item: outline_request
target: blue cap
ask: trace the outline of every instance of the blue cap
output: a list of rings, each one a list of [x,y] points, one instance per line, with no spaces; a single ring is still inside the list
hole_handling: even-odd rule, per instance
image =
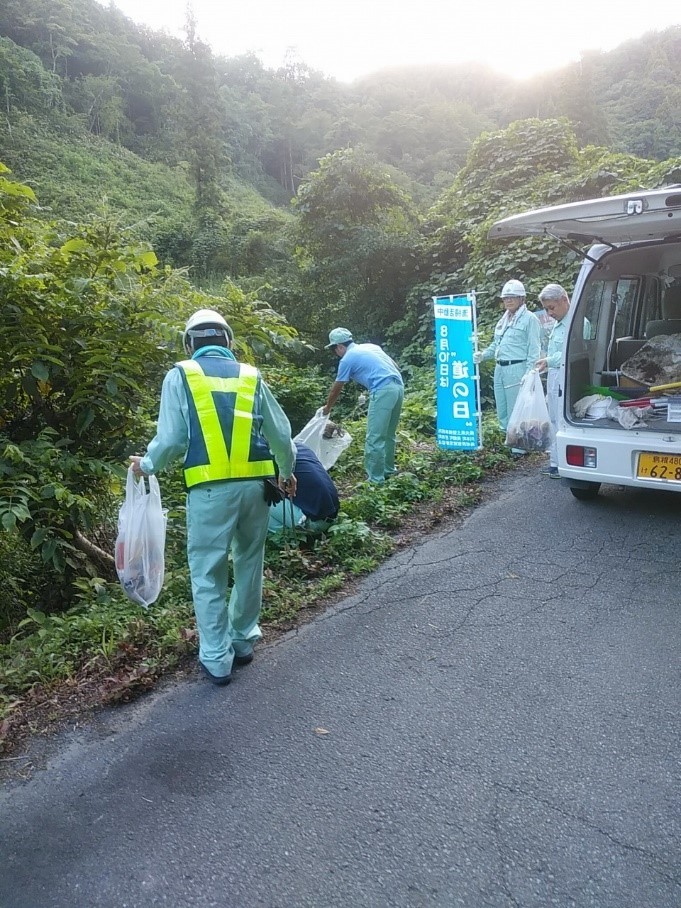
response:
[[[346,328],[338,327],[329,332],[329,344],[325,345],[325,350],[340,344],[346,344],[353,341],[352,333]]]

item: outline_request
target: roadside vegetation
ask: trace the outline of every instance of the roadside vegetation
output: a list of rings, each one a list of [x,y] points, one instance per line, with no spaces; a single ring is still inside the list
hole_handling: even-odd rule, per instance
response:
[[[130,696],[149,687],[162,674],[189,661],[197,646],[185,552],[184,495],[179,467],[160,476],[164,506],[169,509],[165,587],[159,600],[147,611],[129,602],[117,582],[112,555],[118,508],[122,500],[127,458],[152,436],[162,374],[180,355],[180,329],[188,313],[208,305],[224,310],[237,335],[239,358],[258,362],[297,432],[324,400],[336,362],[310,363],[310,347],[267,303],[226,280],[218,295],[193,287],[182,273],[159,266],[154,251],[112,220],[95,216],[82,225],[43,219],[32,190],[0,166],[0,277],[5,325],[0,347],[7,368],[0,378],[0,736],[7,745],[69,704],[78,709]],[[325,536],[309,537],[301,531],[270,537],[267,545],[263,621],[270,629],[284,626],[384,560],[421,511],[427,523],[472,504],[484,475],[508,462],[501,438],[490,423],[485,451],[477,454],[444,454],[433,443],[435,421],[432,366],[404,362],[408,388],[399,438],[399,475],[379,490],[364,481],[362,458],[365,419],[356,391],[348,387],[337,414],[354,441],[334,470],[343,503],[340,516]]]
[[[197,645],[185,548],[184,496],[179,469],[160,476],[164,507],[169,507],[165,582],[161,596],[147,611],[129,601],[110,571],[75,579],[70,606],[64,610],[45,612],[37,603],[4,615],[5,624],[0,651],[0,745],[11,746],[29,731],[44,730],[52,719],[132,697],[150,688],[164,673],[192,665]],[[399,434],[398,475],[380,489],[365,482],[362,462],[365,419],[361,416],[342,420],[344,429],[353,436],[353,442],[332,472],[343,499],[339,516],[326,534],[313,537],[298,529],[270,535],[267,542],[262,620],[266,639],[313,613],[336,592],[377,567],[401,544],[415,541],[443,521],[468,509],[479,499],[483,479],[510,467],[511,461],[500,434],[489,419],[485,427],[485,450],[477,453],[445,453],[434,447],[432,431],[422,435],[418,426],[434,424],[432,403],[424,407],[418,393],[407,393],[404,422]],[[123,480],[111,476],[111,507],[106,522],[99,527],[99,541],[110,546],[115,535],[115,505],[123,498]],[[23,552],[27,571],[23,581],[30,584],[32,565],[19,534],[2,534],[3,564]],[[415,382],[430,380],[424,371],[414,376]]]
[[[342,513],[326,535],[271,537],[267,547],[263,620],[271,634],[292,624],[385,559],[395,547],[476,502],[486,477],[511,465],[491,412],[491,366],[481,367],[485,449],[475,453],[446,453],[435,446],[432,296],[476,290],[481,345],[498,317],[498,289],[511,275],[525,282],[531,306],[545,282],[572,284],[581,258],[545,237],[493,244],[486,237],[495,219],[530,208],[681,182],[681,158],[667,158],[679,145],[681,28],[670,29],[525,85],[455,67],[383,74],[344,87],[292,59],[274,73],[253,57],[219,59],[198,38],[190,15],[184,42],[140,29],[116,10],[91,0],[7,0],[0,11],[0,309],[2,315],[0,393],[0,747],[50,717],[134,695],[173,668],[191,664],[197,646],[184,548],[184,497],[179,467],[160,476],[164,506],[169,508],[165,587],[148,612],[128,602],[117,583],[112,554],[127,462],[152,437],[163,373],[181,356],[181,329],[190,312],[203,307],[221,310],[236,332],[238,358],[259,365],[297,432],[323,402],[335,372],[336,360],[322,349],[330,328],[345,324],[358,339],[380,342],[399,363],[406,380],[405,408],[399,431],[398,475],[380,489],[366,484],[361,461],[366,419],[355,390],[347,387],[334,413],[355,439],[332,472],[342,498]]]

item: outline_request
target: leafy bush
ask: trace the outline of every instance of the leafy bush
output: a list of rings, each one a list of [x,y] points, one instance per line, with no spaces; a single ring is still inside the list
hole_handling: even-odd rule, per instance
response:
[[[235,330],[237,354],[246,361],[263,358],[281,359],[284,352],[301,346],[285,321],[264,302],[227,282],[218,297],[194,289],[180,273],[158,269],[155,254],[112,221],[96,217],[84,225],[45,223],[32,215],[33,191],[6,178],[7,169],[0,165],[0,293],[3,297],[4,329],[0,338],[0,354],[7,365],[0,379],[0,525],[6,532],[19,532],[31,552],[62,579],[54,585],[66,607],[72,601],[75,579],[97,573],[114,576],[109,544],[100,552],[90,538],[110,515],[112,495],[120,491],[116,478],[124,477],[127,455],[150,439],[163,374],[177,357],[181,324],[192,310],[212,307],[223,311]]]
[[[17,632],[19,622],[25,617],[28,607],[40,605],[49,610],[54,584],[54,578],[45,568],[41,561],[37,563],[30,547],[18,532],[4,529],[0,534],[0,641]]]
[[[263,375],[290,420],[293,435],[297,434],[312,417],[317,409],[324,404],[330,383],[329,378],[324,375],[320,367],[293,368],[273,367],[263,367]]]
[[[400,424],[400,428],[424,436],[434,436],[436,423],[436,393],[434,381],[435,369],[434,365],[429,368],[407,368],[406,383],[409,392],[405,396]]]

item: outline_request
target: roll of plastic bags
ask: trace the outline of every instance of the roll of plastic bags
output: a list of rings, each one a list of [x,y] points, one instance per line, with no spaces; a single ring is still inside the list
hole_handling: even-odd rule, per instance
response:
[[[167,513],[162,507],[159,483],[155,476],[135,478],[131,466],[127,475],[125,499],[119,511],[115,558],[118,577],[125,592],[132,601],[146,608],[158,599],[164,581],[164,559]]]

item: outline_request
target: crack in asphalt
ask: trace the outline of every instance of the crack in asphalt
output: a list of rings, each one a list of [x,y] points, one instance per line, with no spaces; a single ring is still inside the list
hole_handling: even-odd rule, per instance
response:
[[[508,875],[508,868],[510,861],[504,846],[503,840],[499,789],[497,783],[493,783],[493,797],[491,817],[491,826],[493,838],[499,857],[500,873],[500,878],[502,887],[510,902],[517,908],[522,908],[522,903],[517,900],[513,894]]]
[[[516,797],[525,799],[538,804],[558,814],[564,818],[579,824],[591,830],[604,837],[615,846],[645,859],[647,866],[655,873],[663,879],[681,888],[681,874],[674,873],[674,868],[655,854],[642,847],[626,841],[622,839],[583,816],[568,810],[550,800],[503,782],[496,781],[492,783],[497,789],[503,790]]]

